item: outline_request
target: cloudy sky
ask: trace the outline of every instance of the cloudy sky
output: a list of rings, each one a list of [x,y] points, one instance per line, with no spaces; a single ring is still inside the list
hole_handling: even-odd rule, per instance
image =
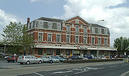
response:
[[[111,37],[111,45],[113,45],[113,43],[114,39],[121,36],[128,37],[129,37],[129,0],[0,0],[0,32],[1,34],[3,30],[2,29],[11,21],[16,22],[20,22],[24,23],[26,22],[26,18],[29,17],[33,20],[40,17],[54,17],[58,18],[67,19],[71,17],[78,16],[79,16],[85,19],[87,22],[92,23],[97,23],[107,27],[110,29]],[[100,20],[104,20],[105,21],[100,21]],[[0,37],[2,38],[1,35]]]

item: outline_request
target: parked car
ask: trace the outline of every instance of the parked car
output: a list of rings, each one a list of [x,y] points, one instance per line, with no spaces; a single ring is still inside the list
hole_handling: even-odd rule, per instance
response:
[[[7,59],[8,62],[17,62],[18,57],[16,56],[8,56]]]
[[[50,56],[51,61],[54,62],[60,62],[60,60],[55,56]]]
[[[34,56],[29,55],[27,56],[19,56],[18,59],[18,63],[22,64],[26,63],[25,64],[37,63],[41,64],[42,63],[42,59],[40,58],[38,58]]]
[[[71,57],[67,59],[69,60],[83,60],[83,58],[79,56],[75,56],[77,55],[73,56],[71,56]]]
[[[58,56],[53,56],[53,58],[59,59],[60,62],[62,62],[66,60],[65,58]]]
[[[84,55],[84,58],[89,59],[93,59],[96,58],[92,55]]]
[[[51,60],[52,59],[48,56],[49,57],[45,56],[42,56],[41,58],[43,62],[50,62]]]

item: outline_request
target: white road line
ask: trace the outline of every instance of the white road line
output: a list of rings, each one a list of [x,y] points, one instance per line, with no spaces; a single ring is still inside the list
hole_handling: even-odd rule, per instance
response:
[[[34,72],[34,74],[41,76],[45,76],[44,75]]]
[[[73,71],[60,71],[58,72],[53,72],[54,74],[61,73],[66,73],[71,72]]]

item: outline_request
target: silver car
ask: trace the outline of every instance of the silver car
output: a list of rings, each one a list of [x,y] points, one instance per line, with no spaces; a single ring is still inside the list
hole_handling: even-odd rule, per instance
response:
[[[50,62],[51,60],[52,59],[48,56],[49,57],[45,56],[42,56],[41,58],[43,62]]]
[[[40,63],[38,64],[42,63],[42,59],[40,58],[38,58],[34,56],[29,55],[27,56],[20,56],[18,57],[18,61],[17,62],[21,64],[27,64],[36,63]]]

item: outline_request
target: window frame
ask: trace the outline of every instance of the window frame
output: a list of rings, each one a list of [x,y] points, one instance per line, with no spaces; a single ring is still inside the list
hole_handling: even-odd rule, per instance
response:
[[[41,42],[43,41],[43,36],[43,32],[38,32],[38,41]],[[39,34],[42,34],[41,36],[41,40],[39,40]]]
[[[47,41],[49,42],[53,42],[52,41],[52,34],[50,33],[48,33]],[[51,37],[50,41],[49,40],[49,35],[51,35]]]
[[[56,34],[56,42],[59,43],[61,42],[61,34]],[[59,36],[59,41],[57,40],[57,36]]]

